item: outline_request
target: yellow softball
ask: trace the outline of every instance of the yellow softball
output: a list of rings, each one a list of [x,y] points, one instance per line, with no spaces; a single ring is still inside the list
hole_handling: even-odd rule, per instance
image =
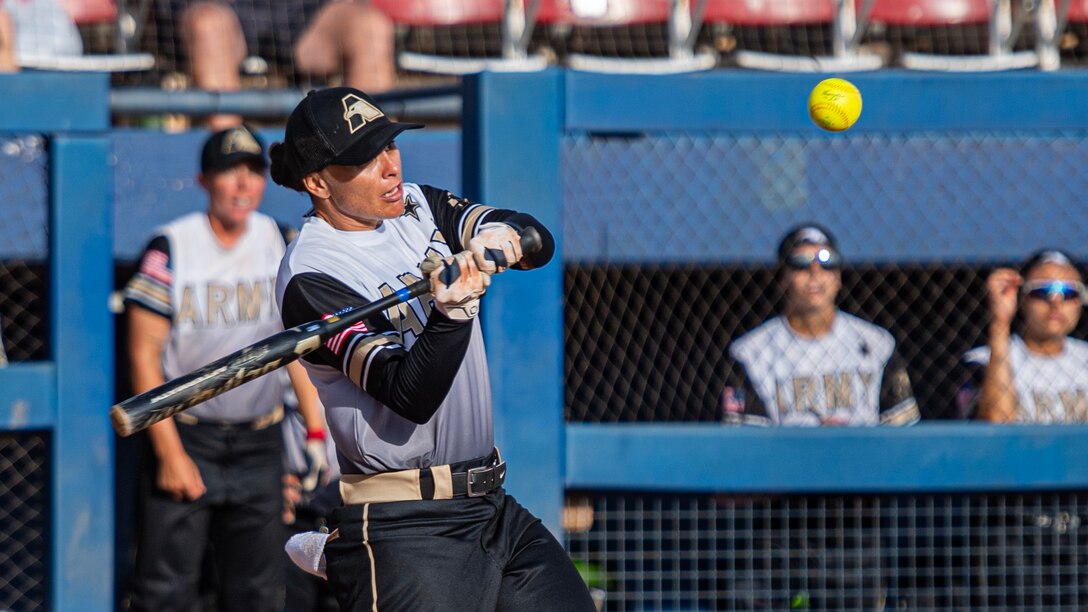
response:
[[[837,78],[828,78],[817,84],[810,94],[808,104],[809,114],[814,123],[822,129],[834,132],[844,131],[852,126],[860,116],[862,108],[862,99],[858,88],[845,79]]]

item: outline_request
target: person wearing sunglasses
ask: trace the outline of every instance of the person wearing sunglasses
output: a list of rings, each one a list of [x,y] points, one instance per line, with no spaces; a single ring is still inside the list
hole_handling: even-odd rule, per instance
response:
[[[830,231],[816,224],[805,224],[789,231],[780,242],[778,253],[781,285],[785,296],[785,311],[732,343],[728,351],[732,362],[722,398],[723,420],[728,424],[824,426],[833,425],[910,425],[921,418],[904,362],[899,358],[894,337],[885,329],[839,310],[835,302],[841,287],[842,256]]]
[[[1014,422],[1043,423],[1080,422],[1088,420],[1088,343],[1068,336],[1078,324],[1087,293],[1081,274],[1070,256],[1058,250],[1049,249],[1033,253],[1018,271],[1008,268],[995,269],[987,279],[987,296],[991,319],[988,329],[987,344],[968,351],[962,359],[968,372],[956,399],[960,416],[1001,423]],[[1022,321],[1020,335],[1010,331],[1018,310]]]

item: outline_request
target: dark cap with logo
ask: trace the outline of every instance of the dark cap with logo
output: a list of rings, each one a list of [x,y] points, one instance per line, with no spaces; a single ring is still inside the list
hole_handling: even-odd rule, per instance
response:
[[[369,95],[357,89],[346,87],[336,87],[311,92],[295,107],[287,122],[283,145],[274,145],[272,177],[279,184],[301,190],[302,178],[329,165],[357,165],[366,163],[373,159],[404,130],[425,127],[420,124],[392,122]]]
[[[263,144],[258,136],[245,126],[237,126],[214,133],[204,143],[201,158],[201,170],[204,174],[224,170],[240,163],[258,163],[262,169],[269,166],[264,154]]]
[[[808,244],[828,247],[831,251],[838,252],[837,242],[829,230],[819,224],[811,223],[806,223],[790,229],[780,242],[778,250],[778,258],[780,262],[784,261],[798,246]]]

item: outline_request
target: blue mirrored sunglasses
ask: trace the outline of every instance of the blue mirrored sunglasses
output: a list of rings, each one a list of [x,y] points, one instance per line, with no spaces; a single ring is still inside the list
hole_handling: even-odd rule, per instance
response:
[[[1084,284],[1079,282],[1056,280],[1036,280],[1023,284],[1022,293],[1030,298],[1041,300],[1049,300],[1059,297],[1065,301],[1077,300],[1084,301],[1086,289]]]
[[[836,270],[840,268],[842,264],[842,257],[837,253],[828,249],[821,249],[811,253],[796,253],[788,255],[785,259],[785,264],[788,268],[798,271],[809,269],[814,262],[826,270]]]

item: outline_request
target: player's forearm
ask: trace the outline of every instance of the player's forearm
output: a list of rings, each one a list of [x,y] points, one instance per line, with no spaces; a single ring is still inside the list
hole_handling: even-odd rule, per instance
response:
[[[296,361],[287,366],[289,376],[298,401],[298,409],[308,432],[324,432],[325,424],[321,412],[317,392],[302,364]]]
[[[153,451],[159,460],[165,462],[175,457],[186,455],[175,424],[172,418],[167,418],[151,426],[148,430],[148,434]]]
[[[535,227],[541,238],[541,249],[532,253],[526,253],[522,258],[522,264],[515,268],[528,269],[534,269],[546,265],[554,255],[555,247],[554,239],[549,230],[533,216],[526,213],[507,210],[495,209],[485,215],[484,222],[501,222],[512,226],[520,233],[527,227]]]
[[[978,418],[993,422],[1010,422],[1016,420],[1017,400],[1012,378],[1011,367],[1008,360],[1009,346],[1009,332],[1001,326],[991,325],[990,336],[990,359],[986,369],[979,397]]]
[[[461,366],[471,340],[473,322],[452,321],[436,310],[431,315],[424,332],[402,359],[385,364],[377,383],[365,389],[383,404],[414,423],[423,424],[429,421],[445,399]]]

